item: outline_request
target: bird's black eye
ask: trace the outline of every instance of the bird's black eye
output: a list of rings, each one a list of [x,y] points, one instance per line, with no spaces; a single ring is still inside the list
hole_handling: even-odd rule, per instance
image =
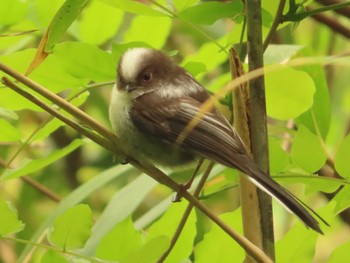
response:
[[[152,74],[149,72],[145,72],[147,73],[144,73],[143,77],[143,81],[146,82],[146,83],[151,81],[152,79]]]

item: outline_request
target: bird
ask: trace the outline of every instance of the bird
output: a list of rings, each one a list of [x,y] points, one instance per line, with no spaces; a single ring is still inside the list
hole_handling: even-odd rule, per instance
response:
[[[165,53],[155,49],[139,47],[129,49],[120,57],[117,69],[117,77],[116,84],[112,91],[109,109],[109,117],[113,131],[119,138],[117,145],[127,156],[131,156],[141,163],[151,163],[157,166],[172,168],[185,167],[201,159],[206,159],[243,172],[256,186],[282,203],[287,209],[291,211],[307,226],[319,233],[323,234],[318,221],[313,217],[302,202],[261,170],[251,157],[247,153],[244,143],[236,131],[215,106],[204,113],[201,109],[202,105],[211,98],[210,93],[189,73],[175,62]]]

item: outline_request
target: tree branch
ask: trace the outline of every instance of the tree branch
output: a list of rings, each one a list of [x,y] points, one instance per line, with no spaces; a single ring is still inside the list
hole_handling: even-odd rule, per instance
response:
[[[279,24],[283,22],[283,12],[286,1],[287,0],[280,0],[279,5],[276,11],[275,17],[272,25],[265,40],[263,44],[263,51],[265,51],[269,44],[279,25]]]
[[[249,81],[249,90],[250,94],[249,113],[250,117],[249,122],[251,147],[253,155],[255,161],[262,171],[269,175],[269,161],[268,150],[267,127],[266,104],[265,95],[264,76],[262,75]],[[260,0],[252,0],[246,1],[248,52],[248,62],[249,72],[264,67],[263,60],[262,27],[261,12],[261,4]],[[263,249],[272,260],[275,260],[274,243],[274,234],[272,210],[272,201],[270,196],[258,189],[257,189],[259,211],[256,214],[257,217],[260,213],[260,230]]]
[[[335,5],[341,3],[341,1],[337,0],[317,0],[315,1],[325,6]],[[350,18],[350,7],[345,7],[343,8],[334,10],[335,12],[348,18]]]
[[[336,19],[321,13],[320,14],[316,14],[311,16],[311,18],[325,25],[331,29],[332,30],[344,36],[345,37],[350,39],[350,30],[348,26],[345,26],[343,25]],[[313,9],[312,10],[309,6],[307,9],[308,11],[312,11]]]
[[[175,246],[184,228],[190,214],[193,209],[193,204],[189,203],[187,206],[185,211],[172,238],[170,244],[169,248],[164,253],[157,261],[158,263],[162,263],[168,256],[171,252]],[[197,199],[204,185],[207,180],[214,165],[214,163],[210,162],[205,172],[200,179],[200,180],[193,194],[193,195]]]

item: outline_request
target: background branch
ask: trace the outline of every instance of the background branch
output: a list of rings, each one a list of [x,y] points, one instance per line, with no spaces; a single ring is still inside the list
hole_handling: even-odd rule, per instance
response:
[[[317,0],[315,1],[325,6],[333,5],[338,4],[344,1],[334,0]],[[345,7],[341,9],[337,9],[333,11],[348,18],[350,18],[350,7]]]
[[[250,95],[249,112],[249,121],[251,148],[253,155],[255,161],[262,171],[269,175],[269,161],[268,150],[267,127],[266,104],[265,95],[264,76],[262,75],[249,81],[249,91]],[[248,51],[248,62],[249,72],[264,67],[263,58],[262,29],[261,10],[261,4],[260,0],[252,0],[246,2]],[[274,243],[274,232],[272,210],[272,202],[270,196],[256,188],[259,208],[255,215],[260,220],[259,231],[263,249],[272,260],[275,260]]]
[[[283,22],[283,11],[285,6],[286,0],[280,0],[274,19],[273,23],[263,44],[263,50],[265,51],[268,46],[280,23]]]
[[[346,26],[342,24],[336,19],[322,13],[317,14],[313,15],[312,14],[311,18],[325,25],[334,31],[340,34],[345,37],[350,39],[350,31],[349,26]],[[309,7],[307,7],[308,12],[309,11],[312,11],[313,9]],[[338,9],[341,10],[343,9]]]

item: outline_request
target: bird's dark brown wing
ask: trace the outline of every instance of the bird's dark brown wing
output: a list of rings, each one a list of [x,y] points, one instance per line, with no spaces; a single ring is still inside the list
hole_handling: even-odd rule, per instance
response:
[[[138,98],[134,103],[130,112],[130,116],[133,122],[139,130],[147,134],[155,136],[170,143],[178,143],[179,147],[195,153],[198,155],[225,165],[232,166],[232,158],[233,154],[245,154],[245,149],[239,137],[220,113],[215,110],[215,109],[200,116],[200,108],[202,104],[198,101],[190,97],[184,97],[174,100],[167,99],[161,100],[151,92]],[[188,126],[192,120],[195,125]],[[179,136],[185,136],[179,142]],[[241,164],[237,164],[237,168],[240,168]]]

